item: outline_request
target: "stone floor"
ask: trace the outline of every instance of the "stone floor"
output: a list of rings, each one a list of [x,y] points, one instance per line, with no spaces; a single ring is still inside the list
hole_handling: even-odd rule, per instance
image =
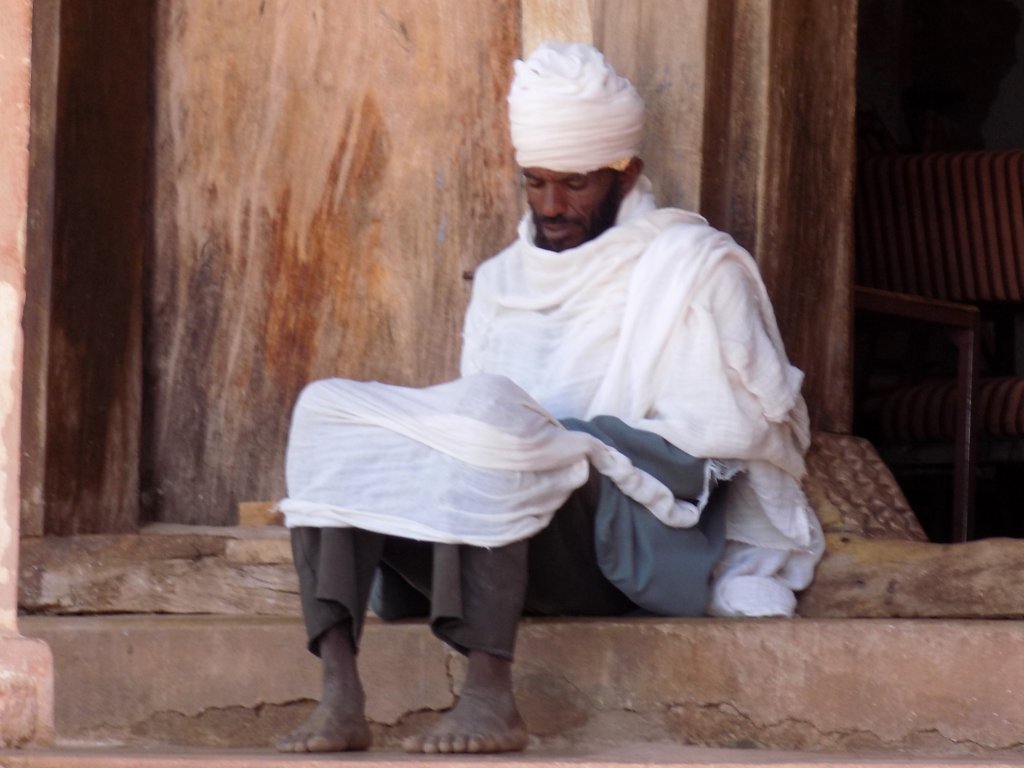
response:
[[[238,750],[182,749],[130,750],[106,748],[20,751],[0,751],[0,768],[199,768],[323,768],[349,763],[365,768],[386,768],[428,765],[432,768],[467,768],[478,765],[508,765],[517,768],[640,768],[646,766],[709,768],[785,768],[789,766],[807,766],[817,768],[890,768],[937,766],[964,768],[993,768],[1024,765],[1022,758],[957,760],[909,757],[891,754],[861,755],[844,755],[746,750],[719,750],[662,743],[629,743],[612,748],[584,748],[573,750],[532,749],[522,754],[478,757],[411,756],[395,751],[374,750],[370,752],[316,757],[278,755],[266,750]]]

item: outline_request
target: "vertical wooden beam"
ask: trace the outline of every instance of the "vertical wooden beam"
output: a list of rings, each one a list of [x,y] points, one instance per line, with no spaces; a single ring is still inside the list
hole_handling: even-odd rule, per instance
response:
[[[142,325],[142,266],[148,243],[148,158],[150,145],[151,3],[122,0],[88,3],[64,0],[60,14],[60,55],[57,94],[56,186],[49,330],[45,463],[45,532],[56,534],[131,530],[137,526],[139,503],[139,441],[141,417]]]
[[[702,210],[712,223],[726,230],[755,255],[765,279],[791,359],[805,372],[804,394],[816,429],[848,433],[852,423],[851,299],[852,295],[852,221],[855,88],[856,0],[820,3],[809,0],[723,0],[710,4],[708,98],[705,111],[706,142]]]
[[[848,433],[852,425],[852,335],[853,217],[856,79],[855,75],[857,0],[836,0],[827,4],[811,0],[777,0],[771,3],[769,90],[766,145],[759,222],[758,255],[790,356],[805,372],[804,392],[816,429]]]
[[[767,32],[770,22],[770,7],[761,0],[715,0],[708,3],[707,78],[705,90],[707,97],[703,106],[704,126],[704,161],[702,183],[701,211],[713,225],[729,233],[760,260],[759,225],[763,192],[765,145],[767,140],[769,60]]]

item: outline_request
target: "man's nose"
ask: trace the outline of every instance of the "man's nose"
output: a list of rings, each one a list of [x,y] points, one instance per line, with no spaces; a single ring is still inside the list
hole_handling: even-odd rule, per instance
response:
[[[545,217],[554,217],[562,215],[566,212],[566,198],[565,193],[561,186],[557,184],[546,184],[542,192],[541,209],[541,215]]]

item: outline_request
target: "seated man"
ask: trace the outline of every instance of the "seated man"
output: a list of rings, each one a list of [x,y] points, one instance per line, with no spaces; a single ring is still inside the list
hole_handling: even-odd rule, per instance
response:
[[[821,530],[800,488],[809,436],[799,371],[788,364],[765,290],[751,257],[694,213],[656,207],[638,155],[644,106],[635,89],[587,45],[547,44],[517,66],[509,100],[513,144],[523,173],[530,212],[521,221],[517,241],[477,270],[465,325],[460,380],[420,390],[340,380],[317,381],[304,391],[294,411],[287,463],[289,497],[280,503],[290,527],[310,650],[322,658],[323,697],[308,721],[277,744],[283,752],[362,750],[371,742],[355,658],[375,573],[379,573],[376,609],[386,619],[429,611],[433,633],[469,657],[465,684],[455,708],[424,734],[407,740],[406,749],[419,752],[498,752],[524,749],[528,738],[513,695],[511,673],[516,627],[523,613],[546,615],[792,615],[795,591],[807,586],[824,548]]]

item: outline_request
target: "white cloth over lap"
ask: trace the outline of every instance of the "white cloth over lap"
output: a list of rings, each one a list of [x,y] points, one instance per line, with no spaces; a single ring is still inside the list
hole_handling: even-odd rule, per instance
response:
[[[482,374],[423,389],[337,379],[314,382],[303,391],[294,411],[287,456],[288,497],[279,504],[289,526],[354,527],[426,541],[499,546],[532,536],[545,527],[573,490],[585,483],[591,462],[623,491],[670,524],[692,525],[700,512],[691,504],[676,501],[661,483],[635,467],[622,455],[588,434],[566,430],[525,392],[504,376]]]

